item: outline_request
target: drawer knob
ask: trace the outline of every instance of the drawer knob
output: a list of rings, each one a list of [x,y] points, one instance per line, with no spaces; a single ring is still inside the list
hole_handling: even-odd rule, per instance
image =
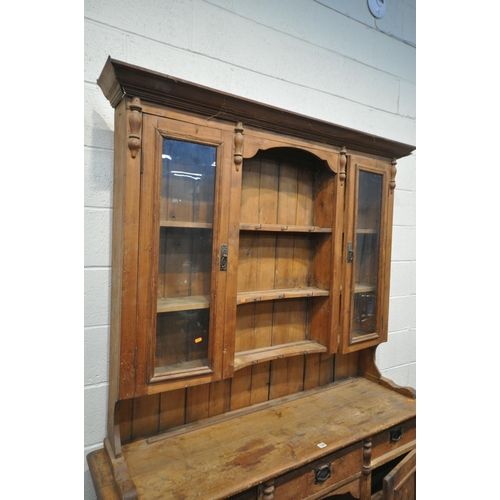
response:
[[[390,442],[393,443],[398,442],[402,437],[403,432],[402,427],[403,426],[399,426],[389,431],[390,437]]]
[[[331,477],[331,463],[329,463],[325,465],[318,468],[314,469],[315,475],[315,479],[314,484],[316,484],[324,482]]]

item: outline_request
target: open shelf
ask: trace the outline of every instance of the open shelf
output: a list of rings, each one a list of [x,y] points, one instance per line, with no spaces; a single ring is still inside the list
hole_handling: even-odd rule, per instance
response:
[[[247,223],[240,223],[240,230],[253,231],[260,231],[283,232],[285,231],[290,232],[302,232],[309,233],[313,232],[318,233],[332,233],[332,227],[324,227],[309,225],[295,225],[273,224]]]
[[[250,365],[272,360],[304,354],[321,353],[327,351],[327,347],[314,341],[305,340],[305,341],[296,342],[280,345],[276,345],[263,348],[246,351],[237,352],[235,355],[234,364],[234,369],[237,370]]]
[[[264,150],[243,162],[242,177],[237,293],[237,308],[234,370],[253,364],[285,357],[326,352],[329,345],[330,303],[332,284],[332,262],[334,215],[330,198],[334,190],[334,175],[325,162],[311,154],[292,148],[276,148],[272,151]]]
[[[252,302],[266,301],[280,299],[285,299],[309,297],[329,296],[329,291],[321,289],[317,287],[302,287],[298,288],[286,288],[267,290],[262,290],[246,292],[239,292],[237,295],[237,304],[240,304]]]

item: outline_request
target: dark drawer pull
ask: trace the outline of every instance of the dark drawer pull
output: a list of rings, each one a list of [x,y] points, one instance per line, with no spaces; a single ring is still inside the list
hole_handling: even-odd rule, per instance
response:
[[[331,463],[329,463],[321,467],[314,469],[315,475],[315,479],[314,484],[316,484],[324,482],[331,477]]]
[[[402,426],[399,426],[389,431],[390,437],[390,443],[394,443],[400,441],[400,440],[402,437],[403,431]]]

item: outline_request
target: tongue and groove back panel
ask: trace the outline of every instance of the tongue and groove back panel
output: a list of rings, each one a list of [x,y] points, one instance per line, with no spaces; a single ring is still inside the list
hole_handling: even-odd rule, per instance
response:
[[[309,154],[293,152],[280,148],[243,161],[242,175],[238,273],[238,298],[235,347],[235,353],[313,339],[325,346],[328,333],[328,291],[331,264],[333,215],[331,205],[326,202],[324,193],[333,193],[333,174],[323,162]],[[354,362],[348,363],[354,355],[311,353],[249,365],[237,370],[231,379],[121,402],[120,415],[122,438],[125,442],[212,416],[324,385],[356,374]],[[186,260],[193,261],[199,251],[194,252],[190,242],[183,243],[184,230],[179,227],[177,240],[169,244],[176,245],[179,262],[159,263],[166,276],[160,283],[167,288],[174,280],[168,274],[177,272]],[[266,291],[302,289],[307,287],[325,291],[318,296],[281,300],[264,300]],[[254,292],[250,298],[245,298],[245,292]],[[179,250],[184,247],[186,256]],[[164,350],[171,355],[171,349]]]

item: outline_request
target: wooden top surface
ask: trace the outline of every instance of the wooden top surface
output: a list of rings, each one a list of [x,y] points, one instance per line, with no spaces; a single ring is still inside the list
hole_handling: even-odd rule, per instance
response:
[[[244,411],[237,411],[180,428],[155,437],[124,445],[122,450],[140,499],[155,500],[168,498],[185,499],[189,498],[206,499],[224,498],[318,458],[393,426],[416,415],[415,401],[363,378],[355,378],[317,390],[291,396],[252,407]]]

